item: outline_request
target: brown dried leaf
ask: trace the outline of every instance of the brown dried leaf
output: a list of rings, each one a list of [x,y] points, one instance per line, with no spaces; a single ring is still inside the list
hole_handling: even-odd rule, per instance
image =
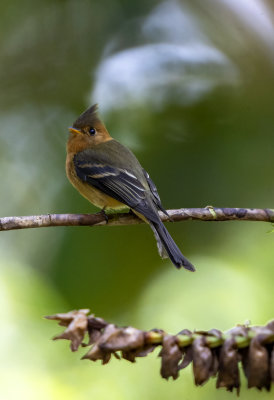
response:
[[[70,345],[72,351],[76,351],[81,344],[87,331],[88,322],[87,317],[89,310],[85,309],[77,311],[72,311],[68,313],[58,314],[51,316],[46,317],[47,319],[60,320],[59,325],[63,326],[67,326],[67,329],[61,334],[54,337],[53,340],[66,339],[71,341],[71,347]]]
[[[143,347],[144,343],[144,332],[132,327],[120,328],[115,327],[117,328],[110,333],[107,337],[101,338],[100,343],[100,348],[106,351],[110,351],[112,352],[120,350],[125,352]]]
[[[213,358],[213,359],[210,372],[210,376],[216,376],[219,369],[219,348],[215,348],[211,349],[212,354]]]
[[[145,332],[143,337],[144,341],[143,345],[134,349],[131,349],[127,351],[122,351],[122,357],[127,360],[131,362],[135,362],[135,358],[138,357],[144,357],[148,354],[152,352],[160,343],[154,343],[150,341],[153,339],[153,334],[150,333],[157,333],[161,335],[163,334],[163,331],[158,329],[152,329],[151,331]]]
[[[211,348],[212,357],[213,357],[211,366],[209,372],[210,376],[216,376],[217,373],[219,368],[219,358],[220,346]],[[223,334],[221,331],[214,328],[208,331],[206,331],[202,334],[206,337],[206,343],[210,348],[210,338],[212,337],[218,339],[222,339],[223,341]]]
[[[98,341],[101,336],[103,332],[103,329],[108,325],[106,321],[105,321],[101,318],[95,318],[92,314],[88,319],[88,330],[89,340],[87,344],[82,344],[83,347],[89,346],[93,344]]]
[[[207,332],[208,336],[212,336],[216,337],[220,339],[223,337],[223,333],[219,330],[214,328],[212,329]]]
[[[195,382],[196,385],[201,385],[205,383],[209,378],[212,375],[213,357],[211,350],[207,347],[206,342],[206,337],[203,336],[196,338],[192,344],[193,366],[193,370]]]
[[[192,332],[191,331],[187,329],[184,329],[177,334],[178,335],[186,335],[190,337],[192,336]]]
[[[237,325],[237,326],[231,329],[227,332],[227,335],[234,337],[236,336],[240,336],[247,337],[250,330],[250,328],[246,325]]]
[[[123,356],[131,361],[133,356],[134,352],[138,352],[138,349],[143,349],[144,343],[144,332],[143,332],[131,327],[123,328],[118,328],[114,325],[110,324],[105,329],[89,352],[84,356],[85,359],[89,359],[93,361],[100,359],[103,361],[103,364],[110,360],[111,353],[115,353],[115,352],[120,350],[124,352]],[[130,354],[131,350],[133,353]]]
[[[104,319],[96,317],[93,316],[95,315],[92,315],[88,317],[88,330],[93,329],[101,330],[101,329],[105,328],[108,324]]]
[[[274,333],[274,320],[270,320],[272,321],[269,321],[265,327],[270,330]]]
[[[248,351],[243,352],[243,364],[245,373],[248,380],[248,388],[255,387],[261,390],[263,388],[270,390],[271,377],[270,374],[270,357],[269,352],[264,343],[268,341],[269,337],[273,335],[272,331],[264,327],[260,328],[256,327],[251,330],[257,331],[255,337],[251,341],[249,346]]]
[[[163,336],[162,349],[159,355],[162,359],[161,370],[161,376],[166,379],[172,376],[174,380],[178,378],[178,374],[179,368],[178,364],[182,358],[182,352],[179,347],[178,342],[176,336],[168,335],[167,334]]]
[[[144,357],[148,354],[154,351],[154,350],[157,346],[157,344],[148,344],[139,349],[126,351],[122,351],[122,357],[127,360],[131,362],[135,362],[135,358],[138,357]]]
[[[108,324],[99,339],[93,346],[82,358],[84,359],[88,359],[92,361],[102,360],[103,365],[104,364],[108,363],[111,357],[111,351],[105,351],[107,350],[101,348],[101,344],[114,334],[118,329],[115,325],[111,324]]]
[[[89,330],[88,331],[89,339],[87,344],[83,344],[84,347],[89,346],[93,344],[98,341],[102,334],[101,330],[91,329]]]
[[[229,391],[233,391],[234,388],[236,388],[239,394],[240,383],[239,376],[239,372],[238,365],[239,357],[235,340],[233,336],[225,340],[225,341],[221,348],[219,356],[219,371],[216,386],[217,388],[224,387]]]
[[[111,354],[110,352],[106,352],[101,349],[100,348],[97,343],[81,358],[84,359],[88,359],[92,361],[102,360],[102,364],[105,364],[109,362],[111,358]]]
[[[90,311],[89,309],[82,309],[78,310],[74,310],[66,313],[58,313],[54,315],[44,317],[47,319],[52,320],[58,320],[60,326],[68,326],[73,319],[79,314],[83,314],[87,315]]]
[[[179,369],[183,369],[187,367],[193,360],[193,356],[192,345],[185,347],[181,350],[183,350],[184,357],[182,361],[179,365]]]

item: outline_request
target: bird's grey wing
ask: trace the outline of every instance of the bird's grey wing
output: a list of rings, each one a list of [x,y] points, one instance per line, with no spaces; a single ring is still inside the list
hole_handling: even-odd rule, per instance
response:
[[[97,158],[96,153],[91,150],[93,149],[88,149],[76,154],[74,157],[74,164],[77,176],[83,181],[98,189],[109,196],[119,201],[140,213],[150,220],[154,221],[159,218],[156,211],[149,201],[147,190],[136,176],[133,171],[108,165],[107,161],[102,154]]]

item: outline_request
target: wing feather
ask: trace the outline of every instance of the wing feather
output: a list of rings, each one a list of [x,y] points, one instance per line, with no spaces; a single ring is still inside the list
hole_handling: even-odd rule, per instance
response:
[[[143,200],[145,199],[145,188],[132,171],[128,171],[124,169],[113,167],[105,164],[92,161],[89,162],[83,161],[76,155],[74,158],[74,163],[77,175],[83,181],[88,183],[113,198],[133,208]]]
[[[143,169],[143,172],[149,186],[151,192],[153,196],[154,203],[155,203],[158,209],[159,209],[165,214],[169,217],[168,213],[167,212],[164,208],[161,203],[160,197],[155,184],[151,178],[150,177],[146,170]]]

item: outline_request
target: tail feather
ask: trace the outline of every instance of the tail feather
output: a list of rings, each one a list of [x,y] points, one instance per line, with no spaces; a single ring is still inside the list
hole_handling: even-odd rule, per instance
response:
[[[154,234],[156,240],[159,256],[164,259],[169,258],[169,256],[162,242],[156,229],[152,223],[150,223],[150,226]]]
[[[177,268],[181,268],[182,266],[186,269],[190,271],[195,271],[194,267],[183,255],[174,241],[166,228],[162,222],[163,221],[155,222],[150,221],[150,224],[155,236],[157,243],[159,253],[162,258],[166,258],[169,257],[172,262]]]

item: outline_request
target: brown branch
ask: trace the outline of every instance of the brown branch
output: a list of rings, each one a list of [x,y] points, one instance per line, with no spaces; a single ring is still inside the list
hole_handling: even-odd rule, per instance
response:
[[[128,225],[142,223],[140,219],[132,213],[117,213],[108,215],[108,222],[101,212],[96,214],[50,214],[31,216],[16,216],[0,218],[0,231],[8,230],[59,226],[77,226]],[[167,210],[173,222],[177,222],[187,220],[214,221],[229,221],[233,220],[244,221],[251,221],[274,222],[274,209],[258,209],[236,208],[221,208],[208,207],[204,208],[187,208]],[[165,222],[169,220],[167,216],[160,212],[161,219]]]
[[[161,376],[166,379],[170,377],[177,379],[179,375],[179,371],[187,366],[192,362],[195,385],[202,385],[212,377],[217,376],[216,388],[224,387],[231,392],[235,388],[239,394],[240,384],[239,363],[241,363],[248,382],[248,388],[254,387],[269,390],[274,379],[274,319],[265,326],[255,326],[239,325],[225,333],[215,329],[208,331],[198,331],[192,332],[186,329],[175,335],[170,335],[162,330],[156,329],[149,331],[142,331],[132,327],[118,327],[92,315],[88,316],[89,310],[85,309],[46,317],[46,318],[59,321],[59,325],[67,327],[64,332],[52,339],[66,339],[71,341],[71,351],[77,351],[80,346],[92,346],[82,358],[94,361],[101,360],[103,364],[109,363],[112,354],[117,358],[122,358],[134,363],[136,357],[145,357],[157,347],[161,348],[159,355],[161,359]],[[85,336],[89,337],[88,344],[83,343]]]

